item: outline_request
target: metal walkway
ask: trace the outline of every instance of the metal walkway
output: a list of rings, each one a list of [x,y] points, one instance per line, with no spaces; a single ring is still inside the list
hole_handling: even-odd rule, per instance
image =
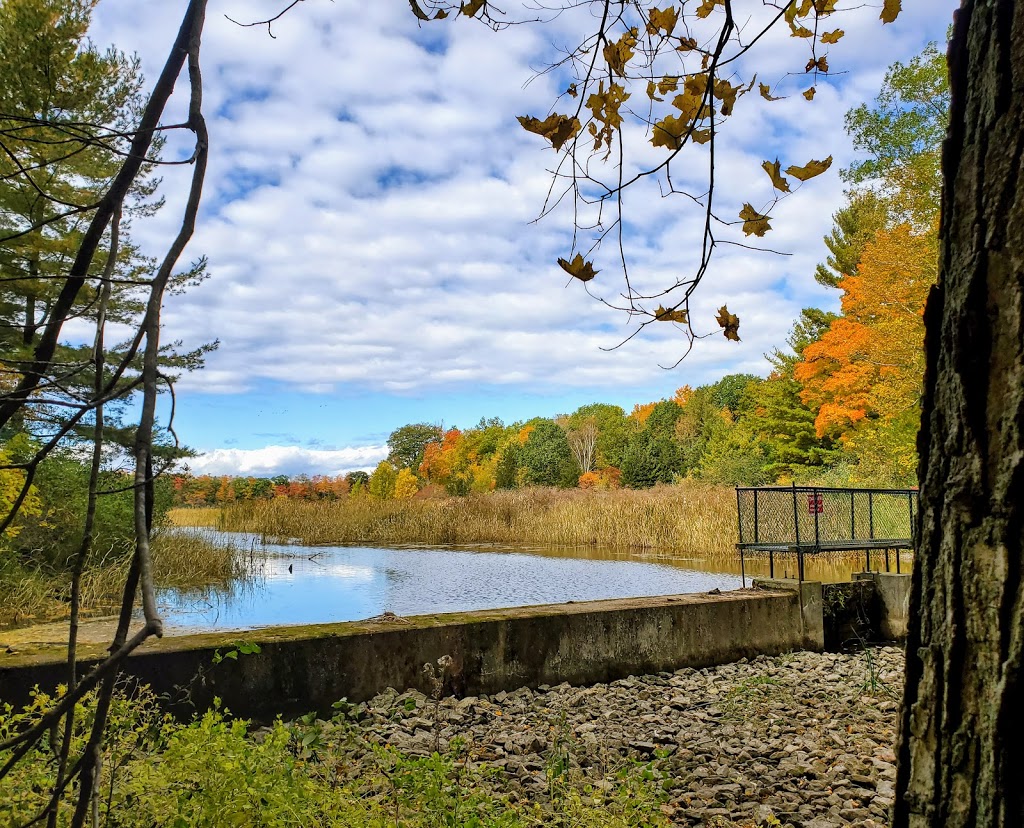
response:
[[[804,555],[833,551],[865,551],[866,570],[871,571],[871,550],[884,550],[887,572],[890,551],[896,551],[896,572],[900,571],[899,549],[913,549],[913,532],[918,506],[918,491],[913,489],[834,488],[795,486],[737,487],[738,549],[745,584],[745,558],[748,552],[768,553],[772,578],[776,554],[794,554],[797,558],[799,579],[804,580]]]

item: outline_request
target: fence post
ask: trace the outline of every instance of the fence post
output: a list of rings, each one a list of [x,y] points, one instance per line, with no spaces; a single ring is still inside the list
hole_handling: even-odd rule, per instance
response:
[[[754,492],[754,542],[759,543],[759,514],[758,495],[758,491],[755,487]]]
[[[793,506],[794,528],[796,546],[799,548],[800,544],[799,517],[797,499],[797,490],[795,481],[792,486],[792,500]]]
[[[850,493],[850,536],[851,540],[856,540],[855,523],[855,494],[852,490]]]
[[[743,518],[741,494],[741,489],[737,486],[736,491],[737,515],[739,541],[742,545],[745,541],[743,530]],[[755,525],[756,523],[756,512],[755,514]]]
[[[819,490],[815,487],[812,491],[814,516],[815,544],[815,550],[820,552],[819,506],[819,497],[821,497],[821,507],[823,510],[824,502],[824,496],[819,494]]]

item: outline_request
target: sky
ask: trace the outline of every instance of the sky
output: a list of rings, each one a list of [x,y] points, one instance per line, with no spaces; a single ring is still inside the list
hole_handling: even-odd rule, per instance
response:
[[[420,26],[404,0],[304,0],[268,30],[234,24],[272,16],[288,4],[279,0],[211,0],[202,48],[205,111],[211,135],[209,167],[199,221],[182,261],[207,257],[209,279],[164,304],[164,338],[191,346],[220,341],[203,370],[178,380],[175,431],[199,455],[188,462],[193,473],[258,475],[335,474],[373,467],[387,455],[387,435],[405,423],[426,422],[470,428],[483,416],[513,421],[565,413],[597,400],[626,408],[739,372],[767,375],[766,353],[782,345],[802,306],[838,309],[838,294],[814,283],[814,266],[828,255],[822,240],[845,196],[838,172],[856,157],[843,127],[844,112],[876,96],[887,65],[913,57],[930,41],[944,41],[954,0],[908,0],[895,24],[880,24],[880,4],[840,3],[836,24],[847,33],[828,53],[831,72],[811,102],[804,100],[806,44],[775,30],[735,63],[735,82],[766,81],[783,100],[769,103],[754,92],[740,99],[716,140],[716,208],[733,217],[747,200],[761,209],[773,196],[761,162],[779,157],[785,166],[833,156],[833,166],[776,206],[765,253],[733,245],[720,245],[691,305],[694,328],[705,334],[675,369],[688,344],[676,325],[658,322],[619,346],[635,329],[627,315],[610,307],[624,283],[614,243],[599,248],[590,295],[555,264],[573,250],[573,215],[566,201],[538,222],[557,157],[548,142],[519,128],[515,116],[567,110],[564,73],[539,73],[595,23],[584,15],[558,15],[501,4],[510,15],[543,19],[496,32],[462,17]],[[626,193],[623,237],[632,280],[651,288],[693,270],[700,243],[700,217],[686,197],[663,198],[654,181]],[[156,78],[178,26],[186,0],[100,0],[90,37],[138,54],[147,79]],[[157,255],[176,230],[190,171],[185,166],[163,169],[164,209],[131,231],[142,249]],[[625,136],[633,164],[651,163],[665,156],[636,128]],[[700,193],[703,149],[673,167],[676,182]],[[724,340],[713,317],[722,303],[741,318],[740,343]],[[748,35],[765,9],[761,0],[736,0],[737,18]],[[188,85],[180,81],[165,121],[184,120]],[[168,143],[165,158],[192,152],[177,137]],[[614,178],[614,166],[593,162],[596,175]],[[725,228],[721,239],[748,242],[737,228]],[[586,251],[593,234],[583,230],[576,238]]]

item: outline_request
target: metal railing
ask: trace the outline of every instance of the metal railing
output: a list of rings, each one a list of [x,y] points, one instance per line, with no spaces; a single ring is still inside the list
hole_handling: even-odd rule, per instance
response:
[[[866,569],[871,570],[871,550],[885,550],[887,572],[890,550],[896,551],[896,569],[900,571],[899,550],[913,548],[913,532],[918,506],[918,490],[910,489],[834,488],[796,485],[769,487],[737,487],[738,543],[745,578],[744,556],[749,551],[768,552],[773,578],[775,553],[792,553],[797,555],[799,577],[803,581],[804,555],[832,551],[865,551]]]

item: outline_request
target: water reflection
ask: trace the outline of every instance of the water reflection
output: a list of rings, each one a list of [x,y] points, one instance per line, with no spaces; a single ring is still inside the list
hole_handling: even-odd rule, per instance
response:
[[[401,616],[613,598],[650,596],[738,588],[741,584],[739,559],[651,558],[608,549],[504,548],[496,546],[383,548],[350,546],[312,547],[290,544],[257,545],[255,536],[238,533],[210,533],[212,538],[245,549],[255,577],[226,589],[184,593],[168,589],[158,595],[168,628],[241,629],[288,624],[305,624],[364,619],[389,610]],[[847,559],[807,559],[806,578],[827,581],[848,580],[852,571],[864,568]],[[747,559],[746,576],[768,575],[768,559]],[[796,560],[776,559],[776,577],[796,573]]]

